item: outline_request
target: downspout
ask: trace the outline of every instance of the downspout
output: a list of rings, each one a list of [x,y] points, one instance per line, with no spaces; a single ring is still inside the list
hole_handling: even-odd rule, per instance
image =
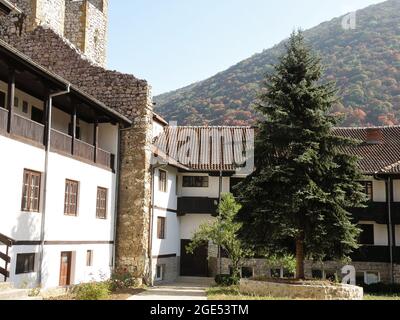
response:
[[[393,234],[392,213],[392,205],[391,207],[392,199],[392,191],[393,193],[392,184],[392,179],[393,178],[389,177],[386,179],[381,178],[376,174],[374,177],[376,180],[385,181],[387,185],[387,198],[388,212],[387,210],[388,216],[388,232],[390,263],[390,271],[391,283],[394,283],[394,267],[393,248]]]
[[[48,176],[49,158],[50,148],[51,144],[52,110],[53,105],[52,104],[53,98],[62,95],[69,94],[71,85],[69,82],[67,85],[67,89],[63,91],[48,95],[48,116],[48,125],[46,135],[45,157],[44,180],[43,205],[41,224],[40,237],[40,245],[39,262],[38,281],[39,287],[42,287],[42,271],[44,254],[45,234],[46,211],[47,203]]]
[[[120,152],[121,148],[121,129],[118,125],[118,138],[117,153],[115,161],[116,161],[116,175],[115,179],[116,179],[115,191],[114,222],[114,232],[113,241],[114,239],[112,258],[112,270],[115,271],[116,263],[116,247],[117,235],[118,211],[119,207],[118,203],[119,199],[119,192],[120,170],[120,158],[121,156]]]

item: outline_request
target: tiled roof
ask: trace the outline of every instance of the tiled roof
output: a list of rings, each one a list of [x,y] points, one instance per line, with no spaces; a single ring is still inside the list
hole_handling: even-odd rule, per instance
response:
[[[246,157],[250,156],[253,149],[254,130],[250,127],[171,127],[164,127],[164,132],[154,139],[155,152],[166,155],[174,159],[179,163],[194,171],[235,171],[246,163]]]
[[[390,127],[378,127],[368,128],[364,127],[358,128],[335,128],[333,132],[337,135],[357,140],[363,142],[358,146],[350,147],[345,149],[346,152],[352,155],[358,156],[360,158],[359,165],[360,169],[366,174],[385,173],[389,173],[393,174],[400,173],[400,126],[392,126]],[[374,143],[368,143],[368,133],[372,130],[379,130],[381,137],[381,141]]]

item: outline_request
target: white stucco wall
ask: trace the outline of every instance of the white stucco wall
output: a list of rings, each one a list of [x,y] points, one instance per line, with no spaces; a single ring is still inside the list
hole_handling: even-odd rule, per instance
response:
[[[209,184],[208,188],[187,188],[182,186],[183,180],[183,176],[208,176],[204,174],[195,174],[197,173],[189,174],[179,174],[179,181],[178,192],[179,196],[184,197],[200,197],[219,198],[219,177],[209,177]],[[230,191],[230,177],[223,177],[222,193],[226,193]]]
[[[163,124],[162,126],[158,121],[154,121],[153,119],[153,138],[157,137],[158,136],[163,132],[164,128]]]
[[[400,202],[400,180],[395,179],[397,180],[393,180],[393,200],[396,202]]]
[[[375,180],[373,182],[373,200],[376,202],[386,202],[386,186],[385,181],[381,181]]]
[[[114,241],[115,181],[115,175],[110,171],[50,152],[49,161],[47,202],[46,209],[46,230],[45,241],[53,243],[45,246],[45,252],[43,264],[45,272],[43,279],[45,287],[56,287],[59,283],[60,257],[62,251],[72,251],[74,255],[72,283],[75,284],[92,279],[91,272],[96,279],[100,280],[100,274],[109,275],[112,256],[112,246],[109,242]],[[33,213],[21,212],[21,203],[24,168],[44,173],[45,154],[44,150],[0,135],[0,149],[9,151],[1,154],[0,161],[0,202],[1,206],[0,215],[0,233],[19,241],[39,241],[43,209],[44,205],[43,201],[44,183],[42,174],[40,213]],[[13,247],[10,252],[12,260],[9,271],[11,275],[10,281],[21,286],[32,286],[37,277],[38,265],[33,273],[15,276],[16,253],[37,253],[36,263],[39,263],[39,247],[34,245],[19,245]],[[69,217],[64,215],[64,196],[66,178],[79,181],[78,217]],[[108,211],[106,220],[96,219],[96,195],[98,186],[108,189]],[[94,267],[86,268],[86,250],[94,250]],[[101,242],[101,244],[83,244]],[[65,243],[60,246],[56,243]]]
[[[387,246],[389,241],[388,234],[388,230],[387,225],[374,223],[375,222],[363,221],[358,224],[374,225],[374,245],[379,246]]]
[[[212,215],[204,214],[189,214],[179,218],[180,220],[180,238],[186,240],[190,240],[202,224],[214,221],[217,218],[210,216]]]
[[[396,242],[396,246],[400,246],[400,225],[396,225],[395,230]]]

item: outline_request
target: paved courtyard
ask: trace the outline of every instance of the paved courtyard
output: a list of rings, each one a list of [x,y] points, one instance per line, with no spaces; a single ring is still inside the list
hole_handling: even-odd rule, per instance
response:
[[[178,282],[170,284],[162,285],[153,287],[142,293],[131,297],[127,300],[194,300],[207,300],[206,289],[211,285],[206,281],[202,280],[196,281],[196,279],[192,280],[183,279],[179,279]]]

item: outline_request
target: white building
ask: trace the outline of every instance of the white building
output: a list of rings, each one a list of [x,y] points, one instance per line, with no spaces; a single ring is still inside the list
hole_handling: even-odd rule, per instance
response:
[[[39,66],[0,40],[0,145],[1,153],[0,164],[0,282],[5,278],[18,287],[33,287],[39,284],[46,288],[70,285],[109,277],[113,264],[118,164],[119,153],[118,146],[120,128],[130,124],[129,120],[82,92],[64,80]]]

